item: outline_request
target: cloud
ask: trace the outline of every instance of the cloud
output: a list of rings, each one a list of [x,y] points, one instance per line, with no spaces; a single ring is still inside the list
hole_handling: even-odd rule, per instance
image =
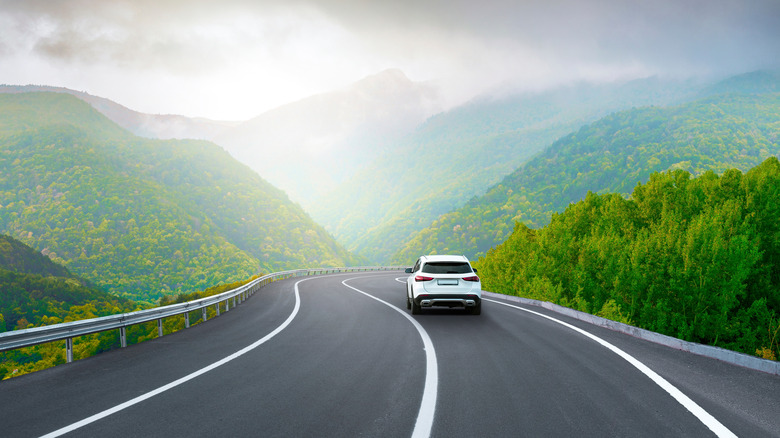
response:
[[[263,110],[283,103],[350,82],[360,76],[344,77],[343,61],[356,58],[343,31],[327,20],[315,9],[303,4],[296,6],[229,1],[219,3],[200,1],[97,1],[75,0],[52,2],[37,0],[21,2],[0,0],[0,23],[8,23],[0,40],[0,61],[8,67],[0,75],[0,82],[50,84],[79,89],[114,99],[134,109],[150,112],[173,112],[214,117],[217,109],[230,118],[248,118]],[[337,47],[337,54],[331,56],[332,47]],[[366,70],[363,75],[375,72]]]
[[[321,27],[329,21],[346,30],[367,48],[376,48],[393,56],[406,52],[413,56],[436,56],[431,50],[444,49],[448,56],[458,57],[461,41],[479,42],[485,48],[506,48],[510,53],[518,47],[532,48],[552,59],[599,62],[613,62],[625,59],[638,59],[653,67],[675,69],[675,64],[718,68],[735,62],[759,64],[777,60],[777,49],[780,39],[777,23],[780,18],[780,3],[775,0],[558,0],[489,0],[478,2],[467,0],[399,0],[391,1],[339,0],[224,0],[218,3],[202,0],[140,0],[110,1],[70,0],[53,2],[45,0],[1,1],[2,10],[28,28],[25,36],[34,41],[35,53],[48,58],[78,62],[103,60],[125,66],[147,68],[154,65],[179,71],[207,68],[209,63],[225,61],[223,53],[231,54],[230,46],[266,45],[271,48],[283,48],[301,34],[304,27]]]
[[[209,71],[223,63],[231,48],[247,37],[239,24],[242,18],[224,9],[217,9],[208,14],[203,10],[169,2],[130,1],[126,2],[82,1],[77,0],[54,2],[34,1],[13,2],[16,7],[7,9],[20,25],[16,26],[17,47],[29,47],[31,54],[59,63],[105,64],[134,69],[162,69],[178,74],[196,74]]]
[[[512,0],[476,2],[466,0],[371,2],[344,0],[318,4],[346,27],[358,29],[358,33],[368,34],[369,29],[388,27],[412,33],[431,28],[440,35],[468,35],[488,46],[505,46],[510,50],[517,46],[533,48],[557,62],[617,62],[628,59],[639,60],[651,67],[659,69],[722,68],[734,63],[756,65],[776,63],[780,44],[780,2],[773,0],[555,0],[521,1]]]
[[[252,100],[257,109],[334,88],[387,68],[401,68],[413,80],[437,80],[465,96],[500,83],[515,83],[532,88],[578,79],[607,80],[612,78],[659,74],[737,73],[754,69],[780,67],[779,0],[487,0],[405,0],[383,1],[349,0],[121,0],[0,0],[0,60],[5,66],[0,82],[28,79],[101,92],[122,81],[129,99],[141,100],[137,90],[154,89],[185,106],[216,111],[217,106],[203,103],[233,93],[232,103],[218,106],[227,112],[230,106],[249,113]],[[183,99],[188,93],[201,98]]]

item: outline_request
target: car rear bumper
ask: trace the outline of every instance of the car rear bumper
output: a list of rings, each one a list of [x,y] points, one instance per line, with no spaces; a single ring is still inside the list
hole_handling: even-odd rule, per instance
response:
[[[414,299],[417,304],[422,307],[475,307],[480,303],[481,299],[480,295],[470,294],[420,294]]]

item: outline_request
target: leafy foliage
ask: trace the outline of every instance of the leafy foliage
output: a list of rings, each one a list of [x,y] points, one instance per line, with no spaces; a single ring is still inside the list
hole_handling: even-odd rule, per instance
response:
[[[212,285],[245,279],[261,271],[271,271],[315,265],[351,265],[357,261],[284,194],[232,158],[212,142],[184,140],[147,140],[130,135],[73,96],[51,93],[0,95],[0,190],[0,230],[41,251],[64,266],[115,295],[151,304],[161,296],[204,289]]]
[[[682,169],[698,174],[710,169],[721,172],[733,167],[745,170],[780,151],[780,93],[760,95],[744,95],[732,94],[709,97],[669,108],[647,107],[615,113],[562,138],[489,190],[484,196],[472,199],[461,208],[441,216],[428,227],[410,238],[406,246],[392,257],[393,263],[408,263],[420,254],[449,252],[463,254],[475,258],[506,239],[513,232],[513,222],[520,222],[533,229],[547,224],[552,214],[563,211],[568,204],[583,199],[589,190],[615,192],[627,195],[637,182],[646,181],[651,173],[671,169]]]
[[[776,357],[780,350],[780,224],[780,161],[773,156],[744,175],[739,170],[731,169],[719,176],[711,170],[692,180],[690,172],[681,170],[653,173],[646,184],[637,184],[630,199],[614,193],[598,195],[588,191],[583,201],[569,205],[562,214],[554,214],[549,224],[535,231],[518,222],[506,242],[489,251],[477,264],[486,290],[550,301],[690,341],[700,342],[769,358]]]

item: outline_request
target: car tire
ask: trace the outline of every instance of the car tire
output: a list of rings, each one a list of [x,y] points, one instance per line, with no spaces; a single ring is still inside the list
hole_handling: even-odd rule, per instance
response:
[[[473,315],[481,315],[481,302],[476,305],[477,306],[472,307],[469,309],[469,313]]]
[[[408,296],[407,294],[407,301],[406,299],[407,303],[406,302],[407,306],[407,309],[411,309],[412,307],[412,301]]]
[[[411,300],[411,312],[413,315],[417,315],[421,313],[421,306],[417,304],[414,300]]]

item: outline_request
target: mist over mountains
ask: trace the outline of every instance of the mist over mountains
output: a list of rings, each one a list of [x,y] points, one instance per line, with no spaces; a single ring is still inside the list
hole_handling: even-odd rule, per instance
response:
[[[360,263],[339,245],[282,191],[268,183],[245,165],[238,162],[216,144],[200,140],[162,140],[141,138],[121,128],[83,101],[64,93],[38,92],[0,95],[0,231],[22,241],[115,295],[147,302],[155,301],[162,295],[175,294],[246,279],[255,274],[316,265],[341,266]]]
[[[628,196],[636,185],[646,181],[652,173],[675,169],[685,170],[697,176],[709,170],[719,173],[735,168],[745,172],[767,158],[780,154],[780,131],[777,122],[780,118],[780,93],[756,94],[726,93],[712,96],[673,106],[636,108],[610,114],[561,138],[492,187],[482,196],[471,199],[463,206],[439,217],[428,226],[406,241],[406,246],[393,257],[396,262],[403,262],[414,258],[417,253],[458,252],[475,259],[502,242],[513,232],[513,223],[518,222],[534,229],[546,225],[552,216],[563,212],[568,205],[584,199],[588,192],[610,192]]]
[[[351,250],[358,252],[378,263],[385,260],[422,227],[426,227],[435,219],[478,195],[557,139],[584,124],[621,109],[637,106],[669,104],[686,98],[700,89],[696,81],[678,81],[648,78],[640,80],[602,84],[580,83],[541,92],[483,97],[431,117],[411,134],[395,143],[391,151],[370,163],[337,189],[321,199],[311,208],[311,215]]]
[[[70,94],[86,102],[113,122],[130,132],[140,137],[160,139],[211,139],[223,130],[238,124],[240,122],[218,121],[201,118],[194,118],[178,115],[165,115],[141,113],[128,108],[111,100],[84,92],[65,88],[41,85],[27,85],[23,86],[7,85],[0,85],[0,94],[12,94],[36,92],[49,92]]]
[[[222,122],[176,116],[143,115],[108,100],[69,90],[64,90],[86,101],[120,125],[138,135],[161,138],[186,137],[210,139],[286,193],[348,249],[376,263],[386,263],[418,233],[441,216],[466,204],[472,198],[482,194],[562,137],[613,112],[643,107],[676,105],[714,95],[734,93],[770,93],[777,90],[778,73],[758,72],[718,80],[703,78],[681,80],[658,77],[601,83],[580,82],[543,91],[506,94],[494,92],[446,110],[435,86],[410,81],[400,70],[386,70],[339,90],[310,97],[267,112],[244,122]],[[17,93],[30,87],[3,87],[0,91]]]
[[[317,95],[276,108],[245,121],[219,121],[175,115],[158,115],[139,113],[107,99],[60,87],[38,86],[0,86],[0,93],[18,93],[46,91],[70,94],[88,103],[118,125],[141,137],[163,139],[200,139],[214,141],[270,182],[288,193],[292,200],[308,207],[382,153],[392,149],[393,142],[410,133],[428,117],[442,110],[443,105],[435,85],[411,82],[400,70],[390,69],[365,78],[343,89]]]
[[[400,70],[387,70],[355,83],[344,89],[317,95],[272,110],[216,135],[213,140],[224,147],[234,156],[251,167],[269,181],[288,192],[292,199],[308,207],[376,157],[392,149],[393,142],[409,133],[429,116],[442,109],[436,89],[430,84],[411,82]]]

